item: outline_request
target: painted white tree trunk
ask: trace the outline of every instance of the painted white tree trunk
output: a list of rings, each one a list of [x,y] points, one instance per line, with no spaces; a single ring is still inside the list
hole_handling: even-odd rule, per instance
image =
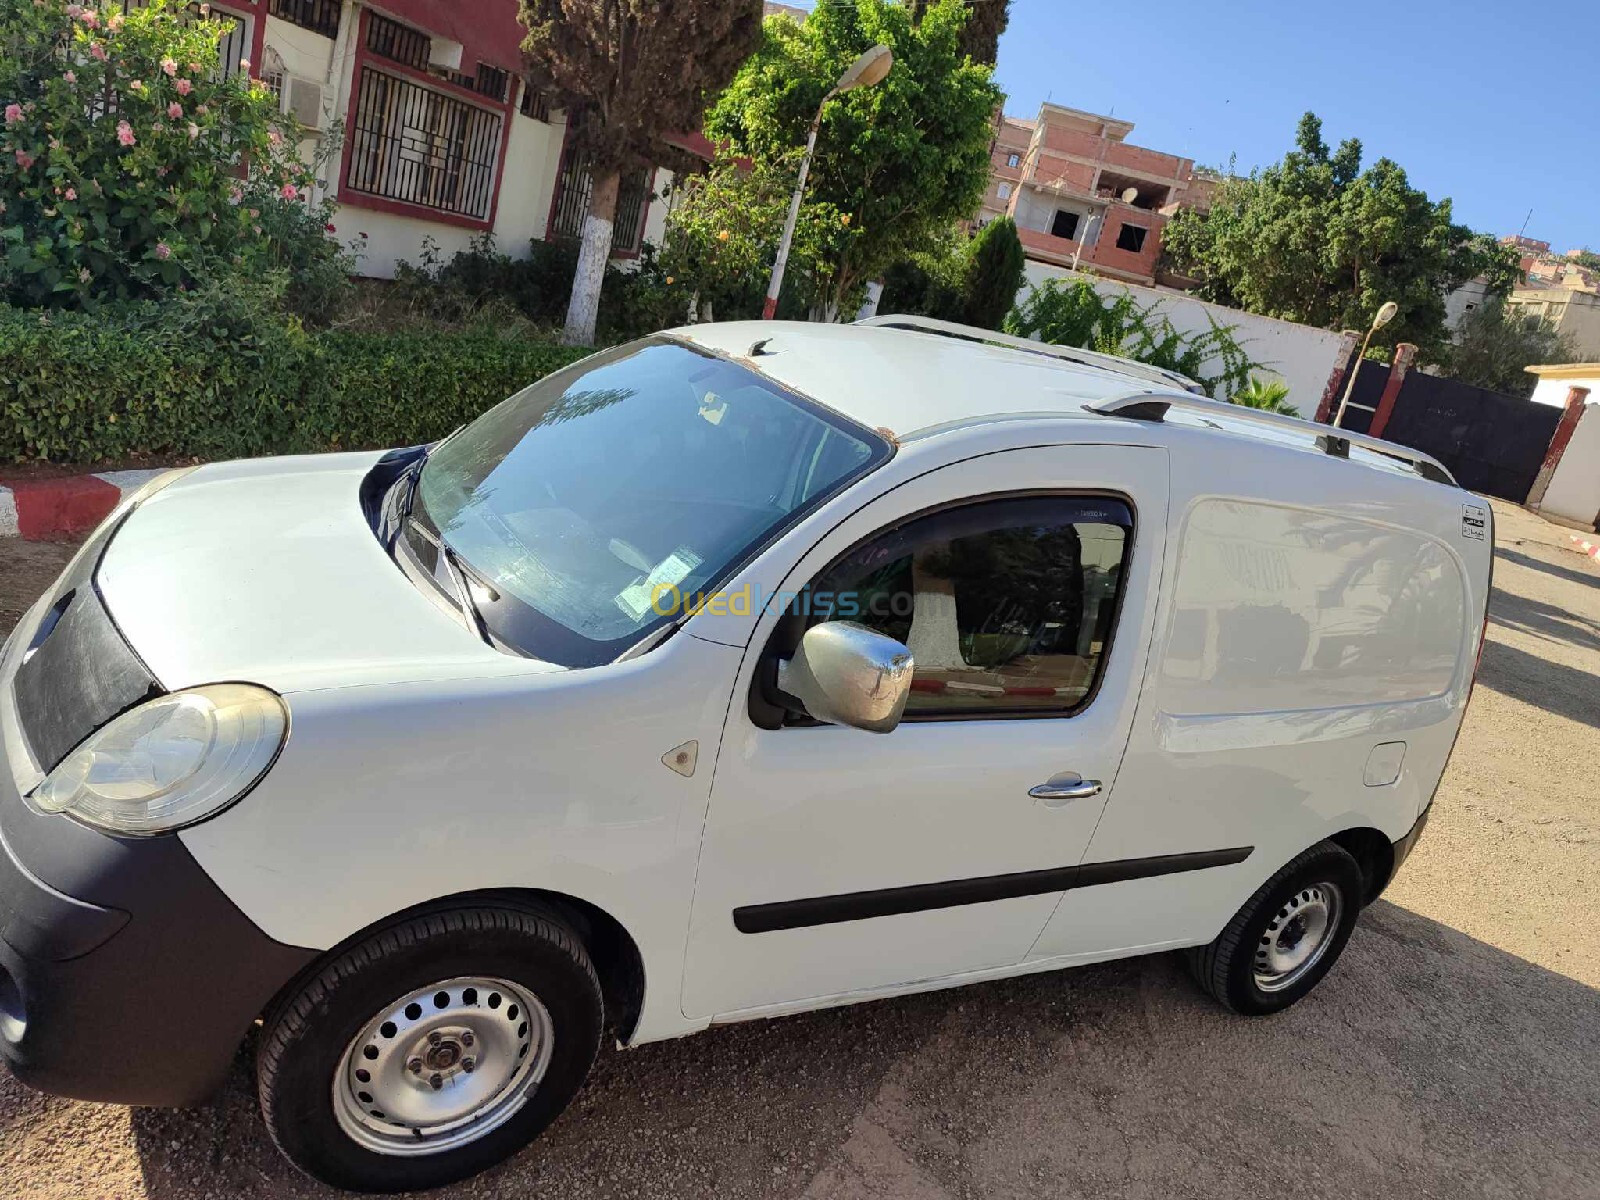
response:
[[[907,645],[919,670],[960,669],[967,665],[960,651],[956,601],[952,581],[934,574],[922,565],[923,553],[914,556],[912,569],[914,597],[913,617]]]
[[[595,178],[584,229],[562,341],[566,344],[586,346],[594,343],[598,309],[606,264],[609,258],[620,177],[618,172],[612,171]]]

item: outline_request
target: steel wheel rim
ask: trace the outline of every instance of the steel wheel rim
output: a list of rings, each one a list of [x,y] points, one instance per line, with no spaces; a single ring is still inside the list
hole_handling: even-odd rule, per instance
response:
[[[1310,973],[1324,957],[1338,930],[1344,902],[1341,887],[1330,882],[1321,882],[1303,888],[1288,899],[1273,916],[1258,941],[1253,962],[1255,986],[1263,992],[1276,993],[1291,987]]]
[[[333,1108],[341,1130],[362,1148],[384,1155],[418,1156],[442,1153],[480,1139],[509,1120],[535,1092],[548,1067],[553,1047],[552,1022],[544,1005],[525,987],[500,978],[456,977],[408,993],[375,1014],[349,1043],[333,1075]]]

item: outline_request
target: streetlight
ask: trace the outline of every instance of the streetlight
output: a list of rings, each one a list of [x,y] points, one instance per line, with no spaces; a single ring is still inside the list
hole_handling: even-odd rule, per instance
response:
[[[837,95],[857,88],[875,86],[887,76],[893,64],[892,52],[888,46],[877,44],[859,56],[824,97],[811,124],[805,150],[770,281],[763,312],[763,319],[774,319],[784,275],[823,112],[827,102]]]
[[[1372,336],[1377,331],[1392,321],[1398,311],[1398,304],[1393,301],[1387,301],[1379,308],[1362,342],[1361,348],[1354,365],[1350,371],[1343,397],[1333,422],[1333,427],[1340,427],[1352,394],[1355,380]]]

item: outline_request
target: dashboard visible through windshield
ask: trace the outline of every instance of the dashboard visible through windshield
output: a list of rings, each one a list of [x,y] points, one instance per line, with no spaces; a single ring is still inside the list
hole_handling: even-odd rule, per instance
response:
[[[654,601],[669,585],[685,594],[716,588],[759,547],[811,509],[890,457],[891,447],[881,436],[781,387],[752,369],[659,337],[608,351],[540,381],[495,407],[436,448],[422,469],[408,531],[411,546],[430,571],[442,544],[469,582],[487,637],[518,652],[574,667],[608,662],[670,619]]]

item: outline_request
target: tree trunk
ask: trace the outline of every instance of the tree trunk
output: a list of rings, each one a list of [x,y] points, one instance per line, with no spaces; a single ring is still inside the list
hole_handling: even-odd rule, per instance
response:
[[[564,344],[585,346],[594,344],[597,315],[606,264],[609,259],[621,173],[614,169],[595,175],[562,340]]]

